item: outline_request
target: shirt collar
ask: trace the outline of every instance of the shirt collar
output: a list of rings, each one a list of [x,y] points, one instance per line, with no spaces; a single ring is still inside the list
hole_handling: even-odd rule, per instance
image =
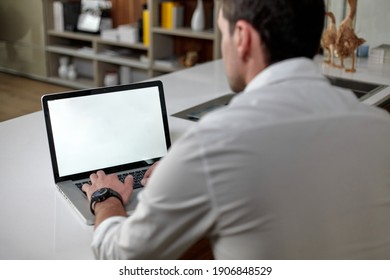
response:
[[[266,68],[257,75],[245,88],[244,92],[247,92],[257,88],[280,82],[286,80],[299,78],[320,79],[324,79],[324,77],[320,71],[319,67],[313,60],[306,58],[294,58],[285,60],[271,65]]]

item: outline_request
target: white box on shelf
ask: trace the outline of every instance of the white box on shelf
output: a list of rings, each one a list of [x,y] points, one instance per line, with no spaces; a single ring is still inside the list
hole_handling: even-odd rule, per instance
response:
[[[121,25],[116,29],[118,29],[119,41],[133,44],[138,42],[139,41],[138,26],[135,24],[129,24],[125,25]]]
[[[119,37],[118,30],[116,29],[104,29],[106,30],[101,30],[101,37],[103,40],[114,41],[118,41]]]

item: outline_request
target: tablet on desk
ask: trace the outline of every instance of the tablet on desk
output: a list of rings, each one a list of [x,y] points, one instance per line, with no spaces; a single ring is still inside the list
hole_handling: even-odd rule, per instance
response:
[[[198,121],[204,116],[208,113],[225,106],[229,104],[230,101],[234,95],[233,93],[230,93],[211,100],[192,107],[174,114],[172,116],[192,121]]]

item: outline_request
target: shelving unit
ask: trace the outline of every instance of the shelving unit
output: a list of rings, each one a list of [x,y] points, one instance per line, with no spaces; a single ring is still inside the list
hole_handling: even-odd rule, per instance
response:
[[[196,5],[196,0],[186,1],[179,1],[185,8],[184,27],[173,29],[165,29],[160,26],[160,6],[161,0],[148,0],[147,3],[150,15],[150,44],[147,46],[141,43],[132,44],[114,41],[102,40],[101,36],[68,31],[58,32],[53,29],[53,0],[44,0],[46,19],[46,53],[48,80],[54,83],[77,88],[99,87],[104,85],[104,77],[107,72],[120,72],[121,67],[128,67],[132,74],[132,82],[143,80],[180,69],[184,67],[178,63],[172,65],[164,63],[164,59],[168,57],[181,57],[189,51],[194,51],[198,53],[199,62],[204,62],[220,58],[220,35],[216,25],[217,12],[219,0],[204,0],[204,6],[208,20],[204,31],[196,32],[190,29],[190,17]],[[79,75],[76,80],[63,79],[58,76],[59,58],[66,55],[76,66]]]
[[[154,76],[160,73],[175,71],[184,67],[180,65],[176,65],[169,67],[164,67],[157,64],[158,60],[173,56],[180,57],[184,55],[189,51],[193,51],[198,52],[199,62],[203,62],[217,59],[221,57],[219,44],[220,40],[220,35],[216,25],[217,13],[219,6],[219,1],[215,0],[203,0],[206,19],[206,26],[204,31],[193,31],[190,27],[191,17],[196,5],[197,1],[179,1],[184,8],[184,27],[171,29],[162,28],[160,22],[160,0],[149,0],[148,5],[153,15],[151,25],[151,43],[150,56],[152,63],[152,72]]]

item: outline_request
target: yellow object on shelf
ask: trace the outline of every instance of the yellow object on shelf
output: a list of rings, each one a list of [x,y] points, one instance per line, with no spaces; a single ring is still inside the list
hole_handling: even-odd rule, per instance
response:
[[[143,9],[142,19],[143,17],[143,44],[147,46],[150,44],[150,15],[149,10],[145,9],[144,11]]]
[[[171,29],[178,26],[175,26],[175,22],[177,21],[175,13],[175,9],[177,9],[180,7],[180,3],[175,1],[165,1],[161,3],[161,26],[162,28]]]

